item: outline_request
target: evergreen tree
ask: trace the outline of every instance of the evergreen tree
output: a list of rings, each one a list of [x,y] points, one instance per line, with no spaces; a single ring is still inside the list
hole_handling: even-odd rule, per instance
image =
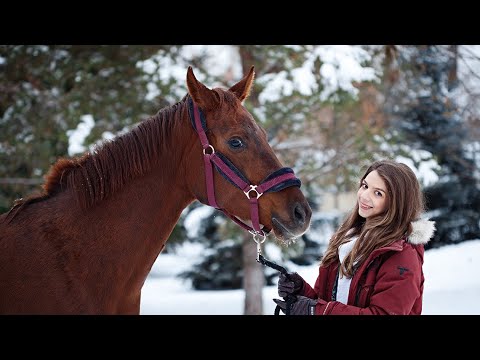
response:
[[[433,154],[440,167],[438,182],[424,189],[431,219],[436,221],[437,230],[433,239],[427,247],[436,247],[446,244],[459,242],[480,237],[480,203],[479,180],[476,176],[477,171],[475,163],[466,150],[466,145],[471,141],[466,123],[460,114],[455,98],[455,85],[452,81],[452,68],[456,67],[454,55],[449,48],[444,46],[419,46],[404,49],[399,58],[399,65],[405,72],[405,83],[411,96],[405,96],[404,106],[398,106],[397,119],[393,124],[403,136],[403,140],[409,143],[413,148],[425,150]]]
[[[46,45],[0,45],[0,179],[2,183],[0,195],[0,211],[6,211],[12,204],[13,200],[37,189],[49,167],[59,157],[68,156],[68,131],[76,128],[83,114],[92,114],[95,124],[85,144],[90,144],[102,139],[102,134],[106,131],[115,133],[155,113],[160,107],[165,105],[161,97],[149,102],[145,100],[148,92],[147,83],[153,80],[137,64],[163,49],[159,46]],[[14,180],[19,178],[31,181]]]

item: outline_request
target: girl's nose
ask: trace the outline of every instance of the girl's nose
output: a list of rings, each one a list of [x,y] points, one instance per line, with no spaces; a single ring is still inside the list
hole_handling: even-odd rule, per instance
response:
[[[360,199],[363,203],[368,204],[369,202],[370,197],[369,194],[366,193],[361,195],[363,196]]]

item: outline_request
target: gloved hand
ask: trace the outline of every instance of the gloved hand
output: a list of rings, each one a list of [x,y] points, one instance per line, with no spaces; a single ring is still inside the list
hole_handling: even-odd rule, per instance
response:
[[[290,305],[290,315],[315,315],[315,307],[317,303],[317,300],[302,296],[297,296],[297,300]],[[287,305],[286,301],[278,299],[272,299],[280,308],[285,315],[286,313],[286,309]]]
[[[298,273],[294,272],[288,274],[289,278],[283,273],[280,274],[278,282],[278,292],[279,296],[285,298],[289,295],[297,295],[303,287],[304,281],[302,277]]]

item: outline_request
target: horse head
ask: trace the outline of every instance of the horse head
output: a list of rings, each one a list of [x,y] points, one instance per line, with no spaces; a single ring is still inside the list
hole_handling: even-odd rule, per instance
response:
[[[203,203],[221,209],[233,219],[232,215],[247,224],[255,223],[255,209],[252,204],[256,201],[259,222],[263,232],[267,234],[272,232],[278,240],[287,243],[305,233],[309,227],[312,211],[304,195],[300,189],[300,180],[293,175],[293,170],[283,167],[268,142],[266,131],[257,123],[252,115],[242,103],[248,97],[253,84],[255,74],[253,65],[248,74],[240,81],[228,89],[216,88],[210,89],[196,79],[191,66],[188,70],[186,79],[189,95],[192,100],[190,115],[196,139],[188,159],[189,168],[186,177],[194,197]],[[209,181],[208,166],[205,156],[211,160],[214,153],[215,170]],[[193,112],[198,108],[197,125],[195,125]],[[209,194],[208,181],[214,195]],[[285,179],[276,184],[274,179]],[[267,189],[264,193],[257,189]]]

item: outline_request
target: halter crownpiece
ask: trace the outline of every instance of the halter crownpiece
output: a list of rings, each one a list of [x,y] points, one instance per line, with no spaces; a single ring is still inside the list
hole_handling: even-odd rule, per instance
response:
[[[276,170],[257,185],[252,184],[232,162],[222,154],[216,151],[209,142],[205,132],[206,130],[206,120],[203,113],[190,97],[188,99],[188,105],[191,122],[198,135],[202,145],[204,158],[206,186],[207,190],[208,204],[223,212],[236,223],[247,230],[254,235],[254,239],[258,236],[266,237],[265,232],[260,227],[259,221],[258,200],[263,194],[270,192],[276,192],[291,186],[301,186],[301,181],[294,175],[294,171],[290,168],[286,167]],[[213,164],[216,170],[229,182],[243,191],[250,203],[250,214],[253,228],[251,227],[224,209],[219,207],[216,201],[214,187]]]

